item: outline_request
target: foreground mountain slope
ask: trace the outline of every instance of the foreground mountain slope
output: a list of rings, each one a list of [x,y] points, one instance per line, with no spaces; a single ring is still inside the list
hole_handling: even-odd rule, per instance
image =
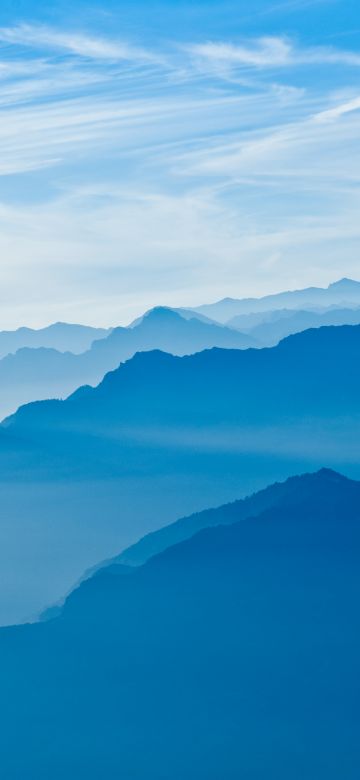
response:
[[[106,337],[96,339],[88,350],[76,356],[71,352],[62,352],[52,349],[22,349],[0,360],[0,416],[4,417],[15,410],[19,406],[30,401],[56,397],[66,397],[80,385],[85,384],[95,385],[100,382],[105,373],[118,367],[119,363],[130,358],[139,350],[144,351],[158,348],[177,355],[189,354],[215,346],[227,348],[243,348],[256,345],[256,341],[251,337],[215,323],[205,322],[195,318],[187,319],[169,309],[159,308],[153,310],[143,317],[136,326],[128,328],[115,328]]]
[[[258,298],[248,298],[240,299],[226,298],[212,304],[206,304],[194,308],[197,312],[223,323],[229,322],[234,317],[238,315],[286,308],[291,309],[308,308],[314,306],[327,306],[334,305],[342,307],[349,305],[360,305],[360,282],[344,278],[324,288],[313,287],[297,290],[283,292]]]
[[[329,488],[336,490],[339,482],[341,487],[345,486],[356,494],[359,490],[359,484],[348,480],[327,469],[323,469],[314,477],[291,477],[284,482],[274,484],[243,499],[238,500],[217,508],[207,509],[193,515],[178,520],[145,536],[134,545],[126,549],[112,560],[99,565],[96,569],[112,564],[119,564],[129,566],[138,566],[173,545],[177,544],[190,538],[203,529],[223,525],[230,525],[243,520],[257,516],[265,511],[291,506],[300,488],[302,493],[302,498],[312,496],[313,489],[322,481],[328,495]]]
[[[297,479],[284,504],[230,526],[208,529],[156,556],[143,566],[132,570],[113,565],[90,579],[69,597],[60,618],[45,624],[0,630],[0,724],[3,743],[0,764],[6,780],[37,780],[86,777],[92,780],[129,776],[135,780],[183,780],[233,780],[238,777],[264,777],[274,780],[359,778],[358,723],[360,620],[357,605],[360,594],[360,485],[327,471]]]
[[[244,496],[290,474],[318,468],[324,464],[356,477],[360,475],[360,326],[313,330],[291,337],[272,350],[212,350],[181,358],[158,352],[141,353],[104,378],[98,388],[82,388],[68,400],[37,403],[24,407],[0,429],[7,435],[0,447],[0,495],[3,517],[0,527],[0,562],[3,586],[0,595],[0,623],[19,621],[58,601],[89,567],[120,552],[147,533],[207,506],[216,506]]]

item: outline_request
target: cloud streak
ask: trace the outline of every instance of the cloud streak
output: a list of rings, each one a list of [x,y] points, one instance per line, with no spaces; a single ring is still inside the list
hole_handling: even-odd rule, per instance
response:
[[[113,41],[106,38],[95,37],[80,33],[59,31],[45,26],[36,26],[24,24],[14,27],[0,27],[0,42],[20,46],[27,46],[37,49],[58,50],[82,57],[102,61],[114,62],[118,61],[159,62],[159,57],[142,48],[136,47],[124,42]]]
[[[242,45],[237,45],[227,42],[210,42],[199,44],[195,44],[187,48],[188,52],[200,61],[217,66],[245,67],[259,69],[271,69],[311,65],[340,65],[352,67],[360,67],[360,57],[358,53],[327,47],[297,48],[288,38],[267,36],[254,39]]]

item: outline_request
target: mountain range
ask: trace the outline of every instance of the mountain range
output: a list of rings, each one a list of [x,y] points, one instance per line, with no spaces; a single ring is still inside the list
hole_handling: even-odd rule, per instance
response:
[[[97,385],[108,371],[117,368],[120,363],[133,356],[136,352],[157,349],[168,351],[176,355],[190,354],[214,346],[229,348],[244,348],[256,345],[256,341],[249,335],[243,335],[237,331],[218,324],[204,321],[192,315],[191,319],[170,309],[160,307],[150,311],[130,328],[114,328],[104,338],[96,337],[88,349],[80,354],[74,354],[75,350],[63,352],[49,347],[30,348],[24,347],[0,360],[0,416],[4,417],[14,411],[21,405],[30,401],[51,398],[63,398],[73,392],[79,385],[86,384]],[[68,342],[73,343],[75,326],[68,326],[70,330]],[[53,331],[46,328],[46,332],[59,333],[56,325]],[[88,329],[84,329],[89,337]]]
[[[226,300],[206,308],[212,319],[201,311],[182,308],[155,307],[126,327],[119,327],[106,330],[62,323],[58,323],[37,331],[26,328],[11,332],[0,332],[0,418],[9,415],[22,405],[31,401],[52,398],[65,398],[83,384],[97,385],[106,373],[114,369],[138,352],[158,349],[180,356],[215,347],[234,349],[273,346],[286,336],[314,327],[360,323],[360,283],[350,280],[340,280],[326,289],[316,288],[279,294],[260,299]],[[232,316],[227,324],[215,321],[226,319],[230,313],[229,307],[243,313]]]
[[[211,525],[136,567],[113,564],[96,573],[69,596],[57,620],[0,630],[0,687],[1,769],[7,780],[40,780],[85,777],[89,780],[122,777],[138,780],[208,780],[264,777],[275,780],[357,779],[359,775],[358,724],[360,625],[359,612],[360,484],[327,469],[272,487],[243,512],[244,503],[232,506],[232,524],[222,525],[227,508],[220,508]]]
[[[334,305],[342,308],[351,306],[360,306],[360,282],[351,279],[343,278],[331,284],[326,288],[311,287],[299,290],[282,292],[258,298],[247,298],[241,299],[227,298],[211,304],[206,304],[195,307],[195,311],[219,322],[226,323],[234,317],[238,315],[282,309],[306,309],[314,307],[326,307]]]
[[[227,325],[238,328],[252,336],[260,346],[274,346],[285,337],[312,328],[334,325],[338,326],[346,324],[351,325],[360,324],[360,308],[343,308],[331,307],[330,309],[315,311],[283,309],[249,315],[239,315],[231,319]]]
[[[105,338],[111,331],[111,329],[97,328],[76,324],[58,322],[46,327],[37,330],[27,327],[21,327],[13,331],[0,331],[0,359],[23,348],[35,348],[44,347],[62,352],[67,352],[80,353],[89,349],[95,340]]]
[[[178,518],[246,495],[293,473],[325,466],[340,468],[350,476],[359,476],[360,325],[314,329],[290,337],[272,349],[228,350],[214,349],[181,358],[157,351],[138,354],[105,377],[97,388],[83,387],[65,401],[45,401],[24,406],[0,427],[0,495],[3,517],[0,529],[0,562],[2,573],[0,620],[2,624],[26,619],[57,600],[77,581],[82,572],[103,559],[108,559],[144,535]]]

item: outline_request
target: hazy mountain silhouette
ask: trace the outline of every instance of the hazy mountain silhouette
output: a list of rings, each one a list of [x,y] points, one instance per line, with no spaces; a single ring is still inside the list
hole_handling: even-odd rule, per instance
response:
[[[137,353],[157,349],[179,356],[190,354],[214,347],[234,349],[275,345],[283,336],[311,327],[334,324],[355,323],[359,321],[359,310],[332,310],[326,313],[281,311],[278,315],[264,311],[263,316],[272,322],[258,323],[244,333],[213,321],[200,314],[184,309],[173,310],[165,307],[158,307],[148,312],[128,327],[113,328],[104,339],[99,336],[106,331],[59,323],[39,331],[21,329],[12,333],[12,349],[16,350],[16,344],[27,340],[32,343],[59,344],[59,349],[47,347],[25,347],[0,359],[0,417],[4,417],[30,401],[66,397],[82,384],[97,385],[106,373],[118,367],[119,363],[127,360]],[[358,283],[347,284],[344,280],[330,288],[350,290]],[[10,346],[9,334],[0,334],[0,357],[2,336],[7,336],[2,347],[7,350]],[[91,346],[80,354],[73,353],[92,340]],[[244,323],[244,316],[253,321],[260,313],[239,316]],[[67,343],[71,344],[73,349],[61,352]],[[235,316],[231,323],[237,327],[240,321]]]
[[[288,330],[294,327],[294,333],[299,333],[303,330],[331,325],[358,325],[360,318],[360,307],[354,306],[346,309],[342,309],[335,306],[324,308],[317,307],[312,309],[275,309],[264,312],[256,312],[252,314],[240,314],[229,321],[230,326],[242,330],[246,333],[258,332],[263,340],[277,338],[277,341],[292,335]],[[262,340],[262,346],[275,346],[268,344],[264,345]],[[284,331],[282,334],[281,327]]]
[[[134,320],[129,327],[134,327],[141,323],[148,315],[152,316],[154,312],[163,311],[167,311],[174,312],[183,318],[187,320],[192,319],[190,320],[196,319],[208,324],[214,324],[218,325],[219,323],[193,309],[189,309],[180,307],[174,307],[158,306],[148,310],[143,314],[139,317]],[[239,327],[238,330],[242,330]]]
[[[355,325],[360,324],[360,308],[341,309],[332,307],[331,309],[323,311],[311,311],[301,310],[297,311],[287,310],[283,310],[275,311],[262,315],[253,315],[254,317],[258,316],[260,320],[255,326],[249,327],[247,332],[252,336],[263,346],[272,346],[276,344],[285,337],[307,329],[333,325],[339,326],[344,324]],[[246,316],[251,317],[251,315],[240,315],[229,321],[232,327],[243,327]],[[263,316],[263,320],[260,319]]]
[[[117,777],[152,780],[163,778],[199,780],[265,777],[274,780],[359,778],[358,723],[360,627],[358,604],[360,593],[360,485],[328,470],[289,481],[282,500],[254,517],[242,517],[238,523],[207,529],[159,554],[137,569],[114,565],[102,570],[71,594],[59,618],[43,624],[0,630],[0,724],[2,739],[0,766],[6,780],[39,780],[86,777],[90,780]]]
[[[72,324],[59,322],[44,328],[38,329],[23,327],[13,331],[0,331],[0,359],[11,353],[14,353],[25,347],[32,348],[37,348],[44,347],[62,352],[80,353],[88,350],[93,342],[97,339],[105,338],[112,329],[98,328],[76,324]]]
[[[137,323],[130,328],[115,328],[107,339],[93,345],[92,352],[99,364],[103,361],[101,367],[102,375],[107,370],[117,367],[120,361],[126,360],[137,352],[149,351],[157,349],[179,356],[190,354],[214,347],[242,349],[258,345],[251,336],[244,335],[228,327],[193,317],[186,317],[174,310],[164,307],[157,307],[146,313]],[[116,361],[115,365],[108,367],[110,356],[112,361]]]
[[[146,534],[179,517],[244,496],[290,474],[327,465],[360,477],[360,371],[360,326],[316,329],[292,336],[270,350],[211,350],[181,358],[157,351],[139,354],[108,375],[97,388],[83,387],[66,401],[41,402],[22,407],[0,430],[0,499],[4,518],[0,528],[0,564],[2,575],[0,622],[9,622],[29,617],[60,598],[84,571],[101,559],[108,559]]]
[[[195,317],[190,320],[169,309],[159,308],[152,310],[138,322],[136,326],[129,328],[114,328],[106,338],[97,339],[87,351],[79,355],[68,352],[61,353],[52,349],[22,349],[0,360],[0,416],[3,417],[14,411],[19,406],[30,401],[51,398],[64,398],[75,390],[79,385],[86,384],[96,385],[108,371],[118,367],[119,363],[133,356],[136,352],[159,348],[177,355],[190,354],[209,347],[243,348],[255,345],[256,341],[250,336],[244,336],[235,330],[209,322],[203,322]]]
[[[299,290],[283,292],[258,298],[249,298],[239,299],[227,298],[212,304],[206,304],[195,308],[196,311],[220,322],[226,323],[237,315],[267,311],[273,309],[305,309],[312,306],[319,306],[324,307],[332,305],[336,305],[342,308],[352,305],[360,305],[360,282],[344,278],[330,285],[326,288],[320,288],[312,287]]]

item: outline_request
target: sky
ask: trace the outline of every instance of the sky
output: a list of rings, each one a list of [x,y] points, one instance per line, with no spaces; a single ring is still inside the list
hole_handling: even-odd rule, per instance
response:
[[[357,0],[193,0],[71,1],[1,0],[0,23],[0,328],[43,325],[59,320],[104,325],[126,324],[152,305],[195,305],[228,296],[242,297],[313,285],[325,286],[343,276],[360,279],[359,239],[360,235],[360,11]]]

